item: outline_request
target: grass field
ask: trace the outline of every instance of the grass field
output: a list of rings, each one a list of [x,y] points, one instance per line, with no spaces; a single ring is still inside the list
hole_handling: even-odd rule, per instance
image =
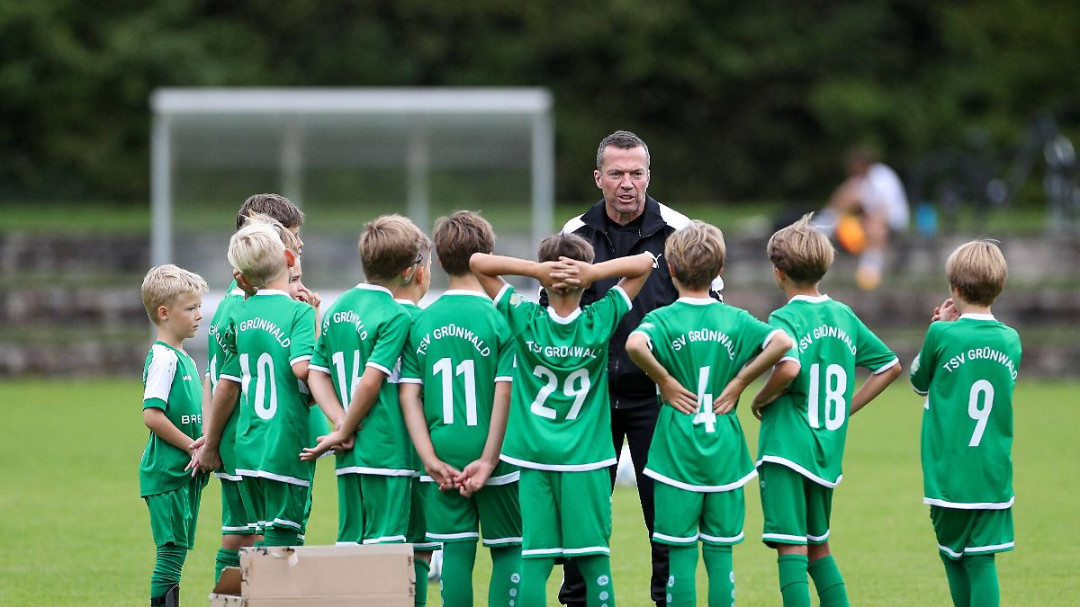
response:
[[[0,516],[0,605],[145,605],[154,552],[145,505],[138,497],[137,464],[147,436],[139,414],[141,391],[137,381],[100,380],[96,381],[6,381],[0,384],[0,423],[8,435],[0,445]],[[945,605],[949,603],[945,579],[921,493],[918,447],[920,400],[900,381],[852,422],[843,483],[837,491],[834,509],[832,544],[854,605]],[[1080,592],[1076,563],[1080,554],[1080,492],[1075,488],[1080,470],[1079,412],[1076,407],[1080,384],[1020,382],[1016,397],[1015,485],[1018,496],[1015,512],[1017,549],[998,558],[1003,605],[1075,605]],[[620,606],[647,606],[648,550],[634,491],[619,488],[614,497],[613,573]],[[774,554],[759,542],[761,518],[758,494],[752,483],[747,494],[746,542],[734,549],[739,605],[779,605]],[[215,480],[204,495],[197,546],[187,559],[182,587],[185,605],[199,605],[211,586],[214,556],[219,542],[219,491]],[[332,469],[327,460],[319,469],[309,543],[332,543],[336,525],[336,499]],[[480,558],[476,575],[477,605],[484,604],[487,560]],[[741,417],[753,446],[758,424],[743,410]],[[557,570],[549,586],[549,604],[554,604]],[[430,605],[439,605],[437,586],[432,586]],[[703,569],[698,574],[704,590]]]

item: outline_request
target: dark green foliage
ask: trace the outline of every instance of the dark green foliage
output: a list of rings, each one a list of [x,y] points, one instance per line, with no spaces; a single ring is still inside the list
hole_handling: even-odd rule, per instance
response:
[[[839,154],[853,142],[872,142],[885,150],[889,161],[904,170],[926,151],[961,141],[973,128],[987,133],[998,146],[1016,141],[1036,110],[1050,106],[1073,136],[1080,121],[1080,82],[1073,66],[1080,53],[1080,4],[1065,0],[877,1],[763,0],[759,2],[598,0],[594,2],[542,2],[379,0],[349,3],[341,0],[199,1],[81,3],[70,0],[0,1],[0,39],[4,40],[0,77],[0,195],[145,199],[148,187],[149,94],[161,86],[547,86],[556,98],[558,199],[588,200],[598,195],[588,175],[597,141],[616,128],[630,128],[648,141],[654,153],[655,191],[667,200],[823,198],[842,175]]]

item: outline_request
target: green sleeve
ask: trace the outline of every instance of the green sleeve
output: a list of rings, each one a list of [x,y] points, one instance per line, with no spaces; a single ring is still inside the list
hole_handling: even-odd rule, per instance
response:
[[[793,343],[792,347],[782,357],[781,362],[789,360],[801,365],[799,353],[798,338],[794,330],[788,322],[774,313],[769,318],[768,324],[773,328],[782,330],[792,339]]]
[[[896,363],[897,357],[862,321],[856,318],[858,324],[857,328],[856,357],[855,362],[856,366],[868,368],[873,372],[878,372]]]
[[[740,362],[745,363],[756,357],[766,345],[766,341],[778,328],[761,321],[745,310],[739,310],[740,321],[739,325],[740,329]]]
[[[509,336],[509,332],[504,325],[500,329],[498,345],[499,349],[496,376],[496,381],[512,381],[514,373],[515,361],[515,347],[514,343]]]
[[[242,377],[242,373],[239,362],[239,357],[237,352],[236,337],[236,333],[234,320],[230,317],[222,341],[222,349],[224,353],[224,359],[221,364],[219,374],[219,379],[227,379],[239,383]]]
[[[619,286],[615,286],[608,291],[603,298],[591,304],[587,308],[594,315],[598,322],[598,326],[602,326],[607,332],[607,339],[613,335],[621,319],[631,308],[631,304],[628,294]]]
[[[316,324],[314,307],[301,303],[300,311],[294,318],[294,324],[290,338],[290,365],[304,361],[310,361],[315,345],[315,328]]]
[[[655,311],[647,313],[639,325],[630,333],[641,333],[648,339],[650,350],[653,350],[653,343],[664,338],[662,336],[663,331],[657,322]]]
[[[934,371],[938,366],[936,358],[936,327],[937,323],[932,323],[929,328],[924,343],[912,362],[910,372],[910,380],[915,391],[923,395],[927,394],[933,377]]]
[[[523,332],[528,326],[533,317],[540,308],[538,304],[521,298],[513,287],[507,283],[494,300],[496,308],[507,324],[510,330],[510,334],[516,336]]]
[[[410,315],[402,308],[400,313],[394,315],[385,323],[378,328],[374,347],[365,365],[374,367],[382,371],[388,376],[392,375],[393,371],[406,343],[411,325]]]
[[[402,379],[419,380],[411,383],[422,383],[423,378],[419,366],[419,359],[415,345],[422,336],[417,334],[411,328],[401,354],[401,365],[400,376]]]

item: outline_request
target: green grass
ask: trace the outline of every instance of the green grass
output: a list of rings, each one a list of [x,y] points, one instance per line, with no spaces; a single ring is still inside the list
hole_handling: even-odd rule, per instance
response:
[[[0,382],[0,421],[7,435],[0,445],[0,508],[5,524],[0,527],[0,605],[145,605],[154,551],[145,507],[138,496],[137,465],[147,435],[139,414],[140,387],[137,381],[15,381]],[[918,446],[921,400],[899,383],[852,421],[843,483],[835,494],[832,546],[845,576],[852,605],[948,605],[947,587],[921,492]],[[1016,439],[1014,452],[1017,499],[1015,510],[1017,550],[998,557],[1003,605],[1075,605],[1080,585],[1074,566],[1080,554],[1080,495],[1074,486],[1080,464],[1080,443],[1075,438],[1080,416],[1075,406],[1079,384],[1021,382],[1016,393]],[[620,606],[647,606],[648,550],[635,493],[619,488],[614,497],[613,573]],[[734,549],[739,605],[779,604],[774,553],[758,542],[762,522],[758,494],[752,484],[747,492],[746,542]],[[212,481],[204,495],[197,545],[186,562],[183,583],[185,605],[200,604],[211,586],[220,507],[218,484]],[[321,544],[333,542],[336,524],[336,500],[333,475],[329,463],[320,464],[309,542]],[[476,570],[477,604],[484,604],[489,561],[482,555]],[[742,419],[752,445],[756,437],[757,423],[743,410]],[[549,584],[549,604],[554,604],[558,569]],[[437,587],[432,585],[429,605],[439,605]],[[702,569],[698,570],[702,598],[706,583]]]

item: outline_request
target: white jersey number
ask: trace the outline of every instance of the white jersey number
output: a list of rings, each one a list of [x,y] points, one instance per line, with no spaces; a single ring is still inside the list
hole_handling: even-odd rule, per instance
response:
[[[972,385],[969,395],[968,415],[977,422],[969,443],[969,447],[978,447],[984,434],[992,408],[994,396],[994,387],[988,380],[980,379]],[[982,405],[980,409],[980,400]]]
[[[450,358],[442,358],[433,365],[433,375],[442,375],[441,383],[443,410],[443,423],[449,425],[454,423],[454,391],[453,382],[455,376],[463,376],[466,413],[466,426],[476,426],[478,422],[477,415],[476,389],[474,360],[464,360],[454,368]]]
[[[844,398],[847,388],[847,377],[845,369],[839,364],[830,364],[825,368],[824,387],[824,405],[825,429],[830,430],[837,430],[844,425],[847,412],[847,406]],[[821,427],[820,422],[821,372],[819,363],[815,363],[810,366],[808,415],[810,427],[817,429]]]
[[[574,397],[574,401],[566,417],[567,420],[574,420],[578,415],[591,386],[589,374],[587,369],[578,369],[567,376],[563,383],[563,394],[569,397]],[[531,412],[541,417],[552,420],[557,418],[556,410],[544,404],[548,398],[558,387],[558,378],[553,371],[538,364],[533,371],[533,375],[545,380],[546,384],[541,388],[530,407]]]
[[[273,418],[277,409],[277,388],[275,379],[273,359],[270,353],[265,352],[259,356],[256,363],[255,374],[255,391],[253,399],[255,412],[261,419],[268,420]],[[248,392],[252,375],[250,368],[249,355],[245,353],[238,356],[242,372],[242,389],[245,394]]]
[[[697,393],[698,410],[693,419],[693,425],[704,424],[706,432],[711,433],[715,432],[715,426],[716,416],[713,410],[713,395],[705,392],[707,389],[711,367],[701,367],[699,370],[699,377]]]
[[[347,411],[351,402],[351,397],[354,393],[359,383],[360,377],[359,371],[360,367],[360,350],[353,351],[353,361],[351,382],[347,381],[344,352],[334,352],[331,358],[333,366],[337,376],[337,382],[340,401],[344,409]]]

